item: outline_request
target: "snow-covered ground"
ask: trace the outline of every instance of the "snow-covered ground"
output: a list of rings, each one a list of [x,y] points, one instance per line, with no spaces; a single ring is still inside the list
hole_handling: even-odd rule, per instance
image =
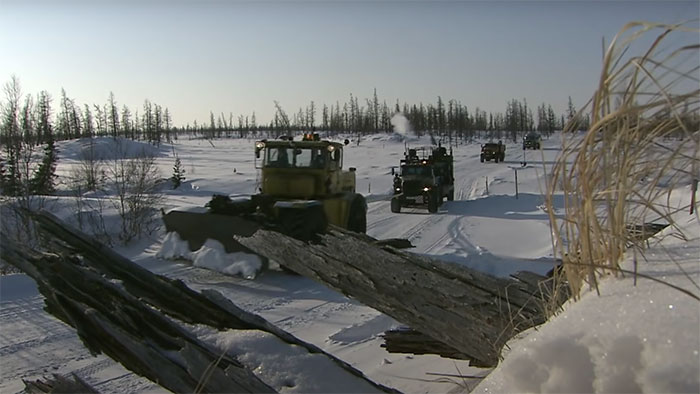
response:
[[[401,323],[304,277],[289,275],[273,268],[250,280],[235,274],[252,277],[247,269],[258,264],[251,256],[224,256],[214,243],[188,260],[159,258],[185,254],[160,229],[150,237],[116,248],[120,253],[159,275],[180,279],[195,290],[215,289],[243,309],[256,313],[279,327],[353,365],[372,380],[404,392],[589,392],[593,391],[700,392],[700,301],[668,285],[640,278],[608,278],[602,281],[599,294],[588,292],[543,326],[530,330],[513,339],[504,352],[504,361],[494,370],[470,367],[467,362],[426,355],[390,354],[380,347],[382,332]],[[345,146],[344,167],[356,167],[357,190],[368,199],[368,234],[377,238],[408,238],[416,247],[412,251],[475,268],[493,275],[504,276],[523,269],[544,274],[554,265],[548,219],[542,195],[545,174],[559,153],[559,136],[543,141],[543,151],[527,151],[525,158],[520,143],[508,143],[505,163],[479,163],[479,143],[455,145],[455,201],[445,203],[436,215],[420,209],[405,209],[399,214],[390,213],[391,167],[397,166],[406,146],[429,146],[429,139],[393,134],[371,136]],[[22,391],[22,380],[74,372],[101,392],[159,392],[162,387],[135,375],[103,355],[91,356],[72,329],[43,311],[43,300],[32,280],[21,274],[0,277],[0,393]],[[185,167],[187,180],[176,190],[164,189],[166,209],[184,205],[203,206],[213,194],[248,195],[255,192],[258,180],[253,153],[253,140],[237,139],[182,139],[159,148],[127,141],[123,149],[128,155],[146,148],[155,156],[163,177],[171,177],[175,151]],[[197,335],[240,359],[268,384],[282,392],[368,392],[366,384],[303,352],[280,354],[274,338],[257,332],[221,333],[195,327]],[[700,226],[696,215],[685,214],[677,218],[689,241],[670,236],[651,242],[652,250],[639,265],[638,272],[686,289],[700,297]],[[59,174],[68,175],[85,145],[81,140],[61,143]],[[75,202],[67,193],[46,205],[60,217],[75,223]],[[677,204],[689,204],[690,185],[677,192]],[[107,139],[95,149],[107,160],[112,152]],[[112,205],[104,203],[108,227],[116,218]],[[562,198],[554,201],[561,208]]]

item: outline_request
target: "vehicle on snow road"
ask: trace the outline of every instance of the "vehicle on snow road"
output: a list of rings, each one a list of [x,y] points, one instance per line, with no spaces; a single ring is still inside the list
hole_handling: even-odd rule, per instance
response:
[[[182,240],[187,240],[191,250],[198,250],[207,239],[214,239],[222,243],[228,252],[247,251],[232,235],[249,236],[263,226],[274,229],[301,240],[309,240],[317,234],[324,232],[330,223],[355,232],[365,233],[367,205],[364,197],[355,190],[356,183],[355,168],[343,171],[343,144],[322,140],[315,134],[305,134],[300,142],[287,137],[277,140],[260,140],[255,143],[256,168],[262,170],[260,192],[248,198],[233,200],[223,195],[214,195],[204,211],[180,210],[174,209],[163,216],[167,232],[176,231]]]
[[[430,150],[431,154],[427,157],[419,158],[416,149],[409,149],[405,154],[405,158],[400,160],[400,174],[394,173],[393,196],[391,200],[391,212],[400,213],[402,207],[426,207],[430,213],[435,213],[445,197],[449,201],[454,200],[454,164],[452,152],[448,155],[446,147],[439,146]]]
[[[482,145],[481,149],[480,160],[483,164],[484,161],[489,161],[493,158],[494,162],[504,161],[505,157],[506,146],[500,141],[497,143],[487,143]]]

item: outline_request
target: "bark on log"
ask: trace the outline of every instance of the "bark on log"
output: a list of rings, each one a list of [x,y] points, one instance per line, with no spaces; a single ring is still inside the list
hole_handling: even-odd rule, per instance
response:
[[[92,269],[76,256],[64,256],[59,253],[39,253],[23,249],[2,235],[2,259],[20,268],[37,282],[40,291],[45,298],[46,310],[76,329],[79,336],[88,349],[95,354],[102,352],[138,374],[146,377],[169,390],[180,393],[195,392],[200,385],[204,392],[227,392],[246,393],[275,391],[235,360],[224,355],[220,357],[214,349],[208,346],[127,291],[120,284],[103,277],[100,272]],[[215,365],[209,378],[204,380],[208,365]]]
[[[407,353],[420,355],[425,354],[434,354],[445,358],[462,359],[470,359],[467,355],[445,344],[417,331],[410,328],[402,328],[386,331],[382,336],[385,342],[380,346],[390,353]]]
[[[237,242],[295,272],[314,279],[388,315],[418,331],[467,355],[473,365],[489,367],[497,365],[502,346],[516,333],[546,321],[540,284],[520,280],[497,278],[465,267],[398,250],[387,246],[374,245],[369,237],[331,226],[327,234],[320,235],[318,242],[306,243],[272,231],[260,230],[250,238],[236,237]]]
[[[180,323],[203,324],[219,329],[255,329],[269,332],[288,344],[300,346],[312,353],[323,354],[336,364],[381,391],[390,392],[394,390],[370,381],[359,371],[348,364],[276,327],[259,316],[243,311],[216,291],[205,290],[201,294],[190,289],[183,282],[158,276],[125,258],[99,242],[64,223],[50,213],[42,212],[32,216],[44,241],[52,253],[30,251],[1,234],[0,258],[20,269],[36,280],[40,291],[46,298],[47,311],[75,328],[86,346],[94,353],[103,352],[129,369],[175,392],[275,392],[272,388],[261,381],[239,362],[210,348],[181,327]],[[211,373],[208,380],[200,382],[205,373]],[[176,352],[180,357],[171,357]]]

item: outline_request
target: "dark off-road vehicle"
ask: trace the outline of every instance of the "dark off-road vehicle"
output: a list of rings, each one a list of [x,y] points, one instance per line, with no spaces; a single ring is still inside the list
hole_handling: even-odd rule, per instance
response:
[[[435,213],[445,197],[449,201],[454,200],[454,179],[453,158],[451,151],[448,156],[446,148],[439,146],[432,150],[432,154],[426,158],[419,158],[416,149],[410,149],[401,161],[400,173],[395,173],[393,189],[394,195],[391,200],[391,212],[400,213],[402,207],[426,207],[430,213]]]
[[[539,150],[541,146],[541,137],[539,134],[535,133],[528,133],[523,139],[523,150],[530,149],[535,149]]]
[[[505,154],[506,146],[500,141],[497,143],[487,143],[482,145],[480,158],[480,162],[489,161],[492,159],[496,162],[503,162],[505,158]]]

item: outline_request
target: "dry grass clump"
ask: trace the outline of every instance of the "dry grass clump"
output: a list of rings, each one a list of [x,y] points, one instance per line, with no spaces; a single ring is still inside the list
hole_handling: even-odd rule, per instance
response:
[[[671,194],[674,189],[688,185],[700,176],[699,140],[700,108],[700,59],[697,29],[686,24],[668,25],[635,22],[626,25],[606,50],[598,88],[588,106],[580,111],[579,116],[590,108],[592,126],[582,135],[576,132],[576,116],[567,124],[563,134],[565,138],[562,154],[553,168],[547,187],[547,206],[550,217],[555,254],[562,257],[565,278],[576,297],[585,283],[597,289],[597,277],[603,273],[621,273],[619,265],[625,252],[631,247],[643,254],[645,243],[629,226],[652,221],[674,225],[672,214],[685,207],[674,206]],[[564,217],[557,217],[552,196],[563,191],[565,196]],[[628,54],[643,45],[645,49],[637,56]]]

